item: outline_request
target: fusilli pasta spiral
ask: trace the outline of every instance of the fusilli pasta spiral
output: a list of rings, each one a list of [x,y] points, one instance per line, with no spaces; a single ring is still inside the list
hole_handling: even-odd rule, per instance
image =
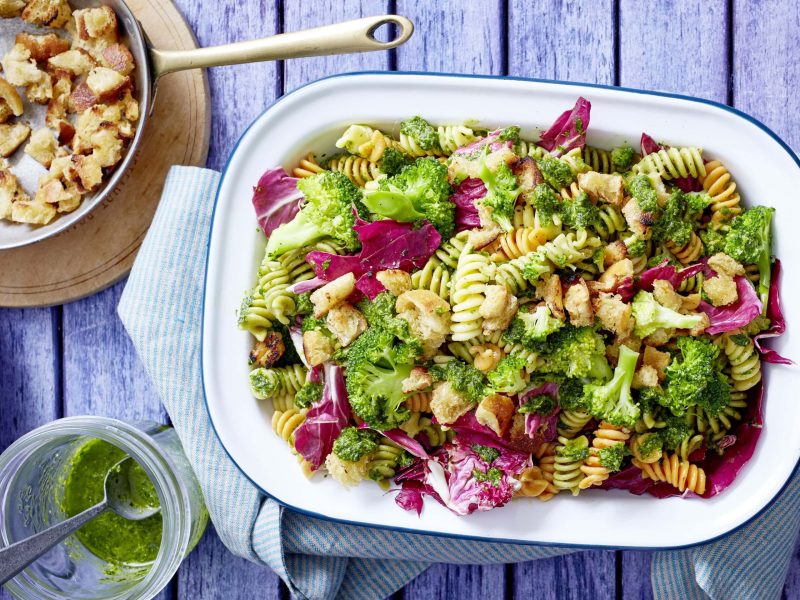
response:
[[[644,156],[640,162],[633,166],[633,172],[650,173],[658,173],[663,179],[668,180],[684,177],[705,177],[706,170],[702,157],[703,148],[695,147],[685,147],[683,148],[676,148],[662,149]]]
[[[676,453],[664,457],[661,461],[649,464],[633,459],[633,463],[641,469],[643,477],[668,483],[682,492],[690,491],[702,496],[705,492],[706,478],[704,470],[689,462],[680,460]]]

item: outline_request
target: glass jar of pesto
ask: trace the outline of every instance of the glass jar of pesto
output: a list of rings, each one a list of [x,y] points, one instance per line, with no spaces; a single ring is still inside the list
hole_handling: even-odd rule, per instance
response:
[[[108,468],[127,454],[138,463],[132,473],[143,502],[161,505],[160,513],[142,521],[126,521],[107,511],[50,551],[5,585],[13,596],[23,600],[58,599],[84,600],[153,598],[172,578],[182,561],[198,542],[208,522],[208,515],[200,488],[174,430],[156,423],[128,423],[108,418],[88,416],[59,419],[16,440],[0,457],[0,545],[5,546],[27,537],[80,511],[102,498],[102,481]]]

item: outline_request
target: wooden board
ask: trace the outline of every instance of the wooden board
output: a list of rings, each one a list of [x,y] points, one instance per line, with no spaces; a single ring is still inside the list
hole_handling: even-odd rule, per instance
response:
[[[210,128],[210,106],[207,80],[201,70],[171,74],[159,81],[154,109],[139,151],[120,183],[103,202],[83,220],[57,236],[23,248],[0,252],[0,306],[18,307],[51,305],[69,302],[96,292],[118,281],[128,273],[156,209],[167,171],[171,165],[204,165],[207,156]],[[184,49],[197,47],[193,34],[173,4],[162,0],[132,0],[128,3],[155,47],[167,49]]]

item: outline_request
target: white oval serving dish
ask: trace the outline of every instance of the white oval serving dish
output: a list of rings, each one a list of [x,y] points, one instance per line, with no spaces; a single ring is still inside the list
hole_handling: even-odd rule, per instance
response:
[[[244,132],[225,169],[218,193],[209,250],[203,316],[202,365],[208,410],[219,439],[235,463],[256,486],[289,508],[326,519],[410,531],[496,541],[604,547],[666,548],[686,546],[712,540],[746,523],[771,503],[793,473],[800,457],[800,403],[792,386],[800,382],[795,368],[765,365],[767,388],[764,417],[765,425],[754,456],[727,490],[711,500],[639,497],[620,491],[591,491],[576,498],[564,494],[546,503],[523,499],[489,512],[460,518],[428,498],[421,517],[399,508],[378,486],[369,482],[348,490],[329,478],[306,479],[284,443],[271,431],[271,409],[253,399],[248,388],[249,335],[236,328],[235,312],[245,291],[251,286],[265,245],[250,202],[253,186],[265,170],[281,164],[288,169],[310,148],[320,155],[334,151],[334,140],[349,123],[366,123],[395,131],[401,120],[418,113],[436,124],[472,122],[487,128],[518,123],[530,138],[583,95],[593,103],[588,143],[607,148],[626,140],[636,147],[643,131],[666,143],[703,146],[706,156],[720,158],[734,175],[745,202],[771,205],[776,208],[774,253],[783,260],[783,295],[788,331],[776,344],[777,350],[790,357],[800,358],[800,337],[792,329],[800,324],[800,302],[794,304],[794,294],[800,284],[800,244],[792,241],[791,225],[800,221],[800,162],[784,142],[756,120],[717,103],[672,95],[597,86],[490,77],[391,73],[365,73],[332,77],[305,86],[274,103]]]

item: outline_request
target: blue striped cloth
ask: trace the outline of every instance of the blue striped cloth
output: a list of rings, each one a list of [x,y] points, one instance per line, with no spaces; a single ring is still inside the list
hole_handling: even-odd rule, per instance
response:
[[[270,567],[283,579],[296,597],[314,599],[371,599],[389,596],[433,562],[502,563],[523,561],[569,553],[574,549],[474,542],[415,534],[397,533],[318,520],[292,512],[260,494],[229,459],[214,434],[203,399],[200,369],[200,327],[202,292],[211,215],[219,176],[216,172],[198,168],[174,167],[168,177],[158,211],[142,246],[119,306],[119,313],[169,413],[202,485],[213,521],[223,542],[233,553]],[[780,499],[749,525],[720,541],[686,550],[657,553],[652,568],[653,591],[656,599],[688,599],[779,598],[800,525],[800,476],[795,476]]]

